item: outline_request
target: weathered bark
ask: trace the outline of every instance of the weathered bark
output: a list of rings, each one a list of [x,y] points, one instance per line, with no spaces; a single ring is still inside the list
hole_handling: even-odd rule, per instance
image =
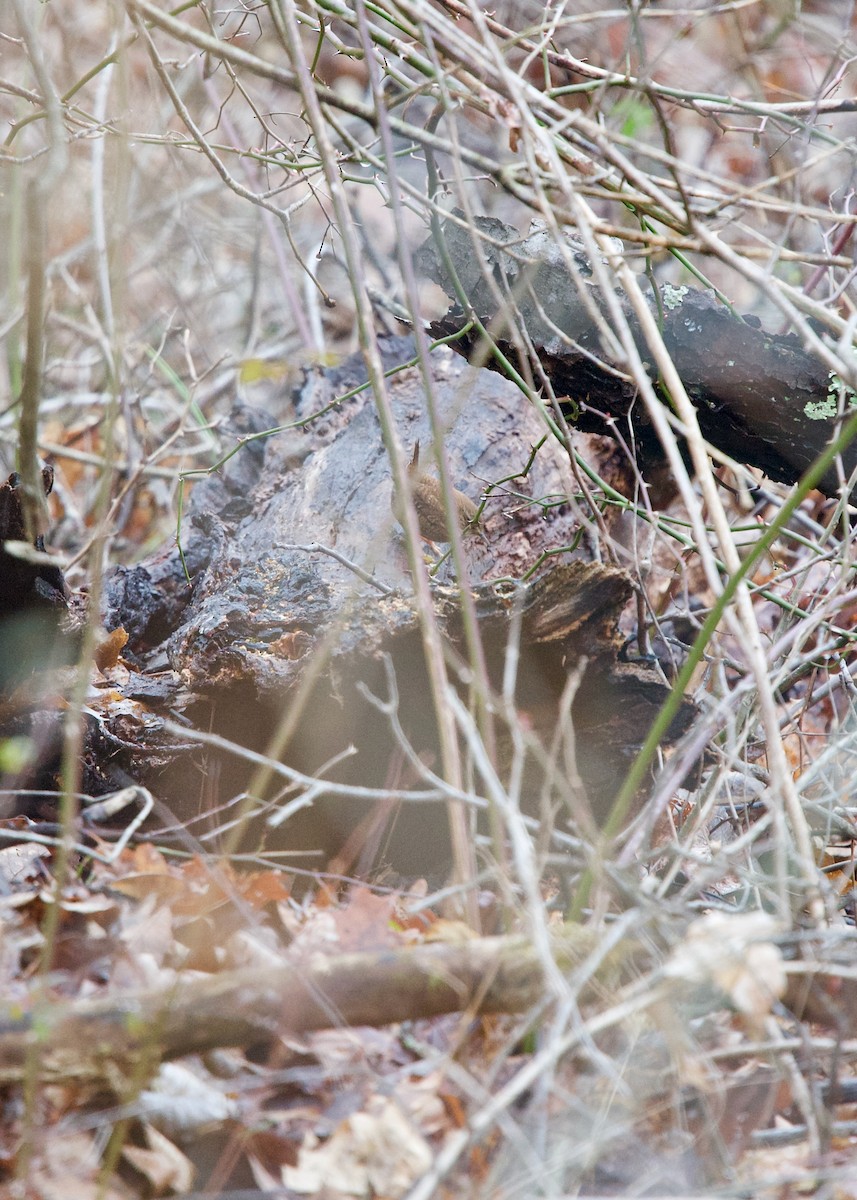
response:
[[[548,377],[572,424],[579,430],[613,435],[615,420],[627,439],[629,424],[642,457],[657,461],[660,450],[633,381],[622,376],[622,365],[606,356],[593,312],[606,313],[606,306],[584,259],[569,248],[580,269],[570,271],[558,248],[543,230],[522,239],[515,229],[494,219],[477,218],[474,229],[447,220],[443,225],[443,252],[427,241],[417,254],[418,266],[455,299],[458,295],[446,265],[451,262],[461,287],[477,315],[491,328],[500,349],[513,363],[520,361],[507,329],[511,318],[525,330],[540,370]],[[767,334],[754,319],[735,316],[708,291],[665,285],[648,301],[661,326],[663,339],[695,408],[704,437],[715,447],[781,482],[794,483],[839,429],[840,389],[848,411],[854,398],[816,357],[804,350],[797,336]],[[622,294],[616,293],[650,377],[656,380],[658,371],[636,317]],[[431,328],[436,336],[448,337],[464,328],[465,318],[458,303]],[[480,347],[480,334],[473,332],[450,343],[468,357]],[[830,469],[819,485],[829,496],[840,486],[837,471]],[[846,477],[857,463],[857,446],[853,445],[843,454]],[[486,366],[502,372],[502,365],[482,348]],[[490,275],[486,277],[480,259],[486,260]]]
[[[475,1014],[525,1012],[548,998],[543,962],[528,939],[515,936],[479,938],[453,944],[434,943],[405,948],[314,957],[309,964],[284,961],[282,966],[180,980],[173,986],[63,1003],[55,999],[42,1006],[5,1012],[0,1018],[0,1084],[18,1083],[35,1063],[40,1081],[103,1083],[123,1091],[144,1062],[152,1072],[162,1060],[228,1046],[249,1047],[281,1037],[332,1027],[377,1026],[465,1011]],[[805,969],[791,975],[784,1002],[791,1011],[832,1027],[847,1028],[857,1005],[857,985],[851,975],[851,950],[838,945],[839,934],[822,934],[815,947],[795,940],[785,951],[805,957]],[[582,984],[581,1003],[605,992],[611,996],[652,963],[653,948],[629,937],[615,945]],[[559,972],[572,975],[597,948],[598,930],[568,924],[553,934],[551,948]],[[687,985],[687,996],[676,983],[675,1003],[683,1003],[700,986],[710,1006],[710,983]]]
[[[4,1015],[0,1021],[0,1083],[20,1081],[29,1055],[36,1051],[41,1081],[127,1079],[132,1064],[144,1058],[150,1062],[225,1046],[249,1046],[281,1036],[336,1026],[380,1025],[472,1009],[473,1013],[524,1012],[544,996],[543,968],[532,945],[524,938],[491,937],[454,944],[433,943],[412,948],[314,958],[310,965],[289,963],[266,970],[239,971],[178,982],[174,987],[62,1004],[56,1001],[36,1010]],[[572,925],[554,942],[560,968],[571,971],[594,949],[594,932]],[[599,976],[616,980],[622,960],[622,950],[614,951]]]
[[[398,681],[400,718],[418,752],[437,762],[438,748],[419,619],[403,538],[391,512],[392,480],[375,407],[367,391],[335,403],[365,378],[358,358],[333,370],[310,372],[290,419],[307,423],[299,430],[248,443],[218,472],[195,488],[182,528],[192,579],[188,587],[176,550],[129,570],[120,570],[108,586],[108,626],[123,624],[141,661],[161,662],[166,649],[179,687],[218,706],[213,723],[233,738],[242,736],[251,711],[254,737],[273,724],[282,702],[313,671],[318,673],[312,702],[292,741],[297,748],[311,745],[316,756],[306,770],[357,745],[360,761],[342,766],[343,782],[382,784],[394,750],[389,726],[360,690],[385,691],[381,660],[391,654]],[[523,620],[516,706],[547,745],[564,716],[557,707],[570,671],[582,657],[588,662],[571,714],[586,735],[578,747],[578,765],[596,812],[608,806],[668,691],[655,664],[620,662],[619,618],[633,592],[630,577],[619,568],[586,561],[590,552],[580,530],[579,510],[569,498],[577,487],[567,456],[546,433],[542,418],[509,381],[469,367],[448,349],[431,355],[432,383],[453,484],[475,501],[489,489],[479,534],[464,537],[465,576],[460,585],[447,562],[432,585],[432,603],[439,628],[450,644],[463,654],[462,587],[472,594],[490,680],[500,691],[513,606],[522,603]],[[428,466],[431,437],[423,378],[416,367],[391,375],[387,384],[403,444],[408,452],[419,440]],[[388,367],[412,354],[412,343],[386,345]],[[329,839],[338,844],[360,817],[353,808]],[[244,436],[265,427],[262,416],[239,413]],[[673,737],[686,728],[695,710],[688,701],[672,729]],[[532,570],[533,578],[521,593],[513,582]]]
[[[337,635],[330,653],[333,667],[355,654],[368,658],[385,649],[390,639],[418,628],[403,537],[391,511],[392,479],[375,407],[366,390],[337,405],[336,398],[366,380],[361,360],[356,358],[333,370],[310,372],[289,419],[307,421],[305,428],[247,444],[222,470],[195,487],[183,528],[184,550],[193,578],[189,589],[175,550],[149,564],[118,572],[108,587],[108,624],[124,623],[135,650],[164,644],[185,685],[204,694],[222,686],[249,685],[260,695],[280,695],[299,681],[327,631],[336,623]],[[484,536],[467,538],[467,586],[478,587],[500,577],[519,578],[544,552],[573,544],[580,525],[573,506],[560,501],[575,489],[567,459],[555,445],[545,444],[533,460],[533,449],[546,433],[541,419],[511,384],[467,367],[448,350],[432,355],[433,387],[444,434],[444,446],[455,485],[477,500],[485,483],[517,475],[489,498],[481,525]],[[387,381],[402,440],[408,452],[418,440],[428,465],[432,440],[421,373],[410,367]],[[436,577],[439,604],[453,605],[458,591],[450,563]],[[414,350],[409,339],[388,347],[390,365],[407,359]],[[241,411],[242,428],[264,426],[264,418]],[[310,416],[331,405],[332,409],[314,421]],[[376,582],[367,582],[342,559]],[[134,619],[143,600],[144,618]]]

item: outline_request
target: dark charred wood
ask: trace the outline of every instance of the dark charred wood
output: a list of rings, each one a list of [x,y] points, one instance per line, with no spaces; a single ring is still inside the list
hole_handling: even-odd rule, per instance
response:
[[[3,773],[3,796],[0,813],[3,818],[22,816],[55,819],[64,734],[65,696],[74,676],[65,669],[76,660],[83,614],[68,592],[61,568],[46,560],[44,539],[40,535],[34,542],[35,557],[28,558],[19,476],[14,472],[0,488],[0,739],[20,738],[29,748],[19,768],[8,766]],[[113,789],[121,772],[120,746],[93,713],[86,713],[80,779],[82,790],[97,795]],[[41,473],[46,496],[53,486],[53,468],[45,467]]]
[[[0,621],[19,613],[40,610],[64,611],[67,607],[67,593],[62,572],[58,567],[41,562],[30,562],[5,548],[5,542],[22,543],[27,542],[21,496],[21,480],[17,472],[13,472],[0,487]],[[53,488],[53,467],[45,466],[41,472],[46,497]],[[44,539],[40,535],[33,544],[36,551],[43,555],[45,551]]]
[[[660,324],[665,343],[697,413],[702,433],[712,445],[780,482],[794,484],[838,431],[843,407],[849,411],[853,396],[795,336],[768,334],[757,320],[734,315],[709,292],[665,285],[648,301]],[[613,435],[615,421],[628,441],[631,430],[644,468],[658,463],[663,455],[632,381],[622,374],[622,364],[610,360],[602,346],[594,314],[607,312],[605,301],[577,253],[579,270],[572,272],[544,231],[522,238],[513,228],[493,219],[476,219],[474,232],[450,220],[443,225],[444,253],[428,241],[418,251],[417,265],[452,297],[457,293],[445,265],[447,255],[475,312],[492,331],[503,354],[527,371],[505,330],[497,298],[507,296],[527,334],[539,367],[561,398],[568,419],[578,430]],[[616,293],[650,378],[657,380],[657,369],[636,317],[621,294]],[[465,328],[465,317],[457,303],[431,328],[434,336],[450,337]],[[463,355],[485,357],[480,335],[473,332],[450,343]],[[819,485],[829,496],[839,491],[839,474],[831,468]],[[857,464],[857,448],[852,444],[842,456],[846,478]],[[496,358],[488,354],[484,365],[498,371],[504,370]],[[479,258],[486,259],[493,276],[486,280]],[[479,235],[490,237],[494,244],[482,242]]]
[[[68,595],[61,569],[46,560],[44,539],[39,535],[32,544],[34,553],[30,554],[25,530],[20,477],[13,472],[0,487],[0,707],[7,701],[14,688],[38,670],[55,668],[68,661],[74,647],[73,622],[69,617]],[[54,469],[46,466],[41,473],[46,496],[52,490]]]

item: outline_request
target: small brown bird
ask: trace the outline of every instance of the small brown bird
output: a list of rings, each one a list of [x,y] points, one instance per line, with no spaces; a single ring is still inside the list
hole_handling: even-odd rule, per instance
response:
[[[412,459],[408,467],[414,506],[416,513],[421,537],[430,542],[446,542],[450,540],[440,480],[420,470],[419,463],[420,444],[417,440],[414,446]],[[476,527],[474,523],[479,508],[468,496],[453,488],[452,494],[460,530],[464,533]],[[399,522],[404,526],[404,513],[400,499],[394,491],[392,501],[393,512]]]

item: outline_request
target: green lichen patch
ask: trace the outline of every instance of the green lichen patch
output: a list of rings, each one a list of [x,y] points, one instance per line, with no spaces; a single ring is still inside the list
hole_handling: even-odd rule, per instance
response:
[[[852,388],[845,384],[839,376],[835,372],[830,372],[828,378],[828,399],[832,399],[838,405],[840,398],[843,398],[848,407],[852,408],[857,407],[857,394]]]
[[[846,408],[852,409],[857,408],[857,394],[852,388],[845,384],[836,373],[830,372],[828,376],[828,386],[826,398],[820,400],[807,402],[804,408],[804,413],[810,420],[830,420],[835,418]]]
[[[829,396],[823,400],[807,402],[804,407],[804,413],[807,418],[811,420],[828,420],[836,417],[838,409],[837,400]]]
[[[676,287],[668,283],[663,286],[662,295],[664,306],[671,311],[681,306],[684,298],[687,294],[689,289],[685,286]]]

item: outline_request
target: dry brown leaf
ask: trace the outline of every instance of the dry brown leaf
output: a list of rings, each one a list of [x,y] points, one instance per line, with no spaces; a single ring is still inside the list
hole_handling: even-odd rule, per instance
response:
[[[120,655],[128,641],[128,632],[121,626],[109,633],[105,633],[99,640],[95,650],[94,657],[96,667],[103,673],[116,666]]]
[[[123,1146],[122,1155],[146,1180],[155,1196],[162,1196],[169,1193],[182,1194],[190,1190],[193,1184],[194,1168],[191,1162],[173,1142],[151,1125],[144,1123],[143,1127],[149,1148],[135,1146],[127,1143]]]
[[[291,893],[289,876],[282,872],[270,870],[250,873],[237,878],[237,887],[244,901],[255,908],[260,909],[271,903],[287,902]]]
[[[44,846],[32,843],[24,843],[0,848],[0,889],[5,892],[20,888],[34,880],[43,880],[44,874],[39,862],[50,857],[50,850]],[[37,895],[37,889],[33,889],[32,896]]]
[[[296,1166],[298,1161],[298,1146],[295,1141],[272,1130],[258,1130],[250,1134],[245,1144],[245,1151],[249,1158],[254,1159],[269,1181],[265,1186],[269,1188],[279,1186],[282,1168],[286,1166]],[[266,1110],[266,1114],[270,1120],[270,1112]]]
[[[132,899],[142,900],[154,896],[159,904],[170,904],[183,894],[183,886],[181,880],[165,874],[148,872],[140,874],[128,873],[110,884],[111,890]]]
[[[316,1195],[323,1190],[326,1194],[396,1200],[404,1195],[431,1165],[433,1155],[429,1144],[407,1120],[393,1100],[376,1097],[370,1101],[366,1111],[358,1112],[343,1121],[332,1137],[321,1143],[311,1132],[300,1149],[298,1167],[285,1167],[281,1175],[286,1186],[301,1194]]]
[[[335,911],[335,922],[340,948],[346,952],[375,950],[403,943],[402,933],[393,925],[397,901],[395,896],[378,896],[368,888],[356,887],[351,889],[345,906]]]
[[[119,935],[127,946],[129,953],[136,958],[143,955],[149,956],[159,964],[163,963],[175,944],[172,916],[168,908],[162,905],[156,895],[150,894],[144,898],[141,904],[123,913]]]
[[[97,1194],[96,1187],[100,1169],[100,1159],[94,1136],[83,1132],[62,1136],[53,1131],[42,1131],[38,1144],[38,1150],[27,1177],[27,1195],[36,1197],[40,1200],[92,1200],[98,1194],[108,1200],[129,1200],[134,1194],[119,1181],[114,1178]]]
[[[694,985],[711,984],[725,993],[739,1012],[754,1017],[764,1016],[784,993],[787,981],[781,952],[772,940],[779,927],[772,917],[762,912],[737,914],[712,912],[692,922],[683,940],[674,950],[665,967],[665,976]]]

